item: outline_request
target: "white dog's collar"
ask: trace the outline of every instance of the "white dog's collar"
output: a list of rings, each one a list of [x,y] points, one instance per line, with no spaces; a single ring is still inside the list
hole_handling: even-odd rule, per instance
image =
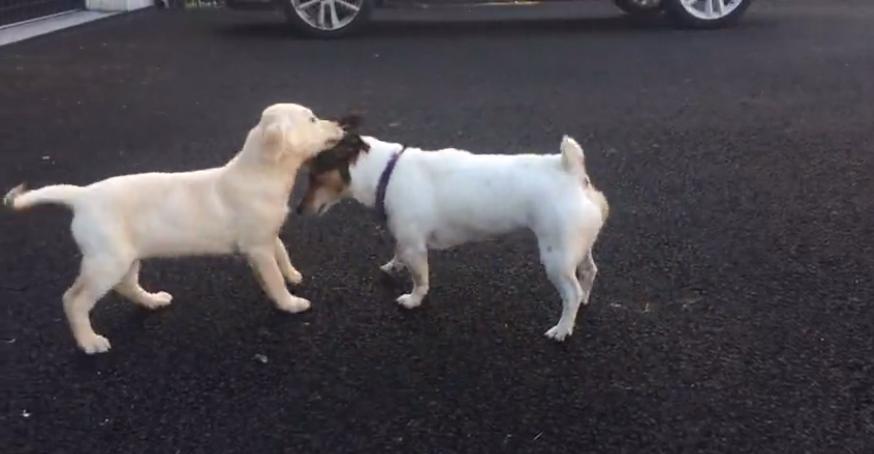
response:
[[[380,176],[376,190],[377,192],[375,202],[376,209],[383,222],[386,222],[388,218],[385,208],[385,198],[386,192],[390,179],[392,173],[401,155],[406,150],[407,146],[402,146],[401,150],[393,154]]]

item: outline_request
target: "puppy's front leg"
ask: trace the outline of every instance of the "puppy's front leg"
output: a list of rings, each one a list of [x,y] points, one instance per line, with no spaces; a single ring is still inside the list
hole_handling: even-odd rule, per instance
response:
[[[246,254],[255,271],[258,275],[263,289],[275,303],[279,309],[292,313],[302,312],[311,306],[310,302],[305,299],[292,295],[285,286],[285,282],[275,257],[275,247],[270,247],[266,246],[247,251]]]
[[[421,304],[424,297],[428,292],[429,288],[429,267],[427,253],[427,249],[423,246],[417,247],[404,247],[399,250],[399,256],[404,265],[409,269],[414,285],[411,293],[400,296],[397,300],[399,304],[409,309],[417,307]]]
[[[278,236],[275,239],[275,258],[283,275],[289,283],[296,285],[300,284],[304,276],[292,265],[286,246]]]

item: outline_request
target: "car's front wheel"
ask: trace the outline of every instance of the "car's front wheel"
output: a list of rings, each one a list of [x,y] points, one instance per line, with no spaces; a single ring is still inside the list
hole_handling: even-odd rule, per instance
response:
[[[735,24],[750,6],[753,0],[662,0],[666,13],[676,24],[686,28],[703,29],[715,29]]]
[[[278,0],[282,5],[288,22],[295,31],[305,36],[315,38],[339,38],[349,36],[361,30],[368,22],[373,9],[374,0]]]

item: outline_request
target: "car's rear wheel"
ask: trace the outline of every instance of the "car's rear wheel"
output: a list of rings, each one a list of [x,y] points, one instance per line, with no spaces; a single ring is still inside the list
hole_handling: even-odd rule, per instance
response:
[[[374,0],[278,0],[282,5],[288,22],[294,31],[306,37],[325,39],[347,37],[360,31],[369,21],[373,8]]]
[[[662,0],[614,0],[614,4],[631,17],[644,17],[655,16],[661,14],[663,10],[663,4]]]
[[[714,29],[734,25],[746,11],[753,0],[662,0],[667,15],[678,25],[685,28],[704,29]]]

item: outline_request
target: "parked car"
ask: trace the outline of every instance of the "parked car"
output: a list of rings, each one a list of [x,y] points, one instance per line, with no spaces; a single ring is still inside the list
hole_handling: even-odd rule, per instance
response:
[[[226,7],[235,10],[283,10],[290,26],[298,33],[312,38],[337,38],[349,36],[359,31],[367,25],[374,9],[387,6],[392,0],[226,0]],[[664,14],[678,27],[697,29],[710,29],[721,28],[736,23],[754,0],[611,0],[628,15],[642,17]],[[441,0],[429,0],[439,4]]]

